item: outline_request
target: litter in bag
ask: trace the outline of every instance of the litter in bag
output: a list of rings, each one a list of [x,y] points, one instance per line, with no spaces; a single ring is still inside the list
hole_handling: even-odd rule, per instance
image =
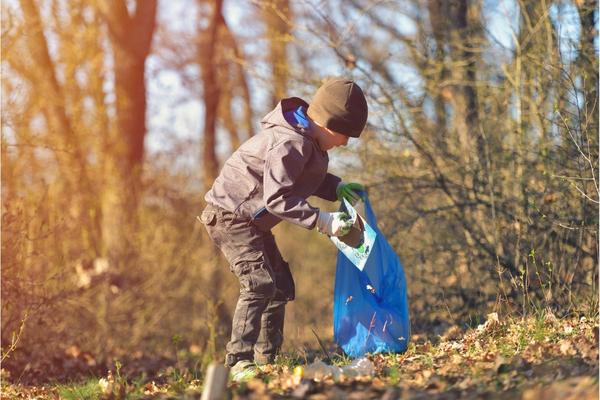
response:
[[[376,234],[368,257],[361,270],[345,254],[338,250],[333,309],[334,339],[347,355],[354,357],[362,357],[365,353],[402,352],[406,350],[410,336],[410,324],[408,308],[407,290],[404,270],[399,258],[377,227],[377,222],[366,192],[360,192],[365,208],[366,222]],[[342,209],[348,207],[343,203]]]
[[[346,199],[343,200],[340,210],[348,214],[353,225],[349,233],[344,236],[340,237],[331,236],[330,239],[336,246],[359,270],[363,270],[365,266],[376,238],[376,233],[369,225],[356,211]]]

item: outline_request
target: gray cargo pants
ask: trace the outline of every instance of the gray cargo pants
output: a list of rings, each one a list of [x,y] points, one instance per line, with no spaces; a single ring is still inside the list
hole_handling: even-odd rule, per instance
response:
[[[240,285],[240,292],[233,318],[231,338],[226,347],[227,353],[225,362],[229,367],[241,360],[253,360],[261,364],[272,362],[279,351],[283,340],[283,329],[286,303],[295,298],[295,285],[288,265],[281,256],[271,232],[263,232],[246,220],[236,217],[233,213],[212,205],[208,204],[202,213],[201,219],[214,243],[220,248],[230,265],[230,269],[238,278]]]

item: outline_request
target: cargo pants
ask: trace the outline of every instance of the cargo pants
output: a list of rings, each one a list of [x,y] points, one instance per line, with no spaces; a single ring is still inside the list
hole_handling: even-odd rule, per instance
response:
[[[214,243],[222,251],[230,265],[230,269],[239,280],[240,291],[232,322],[231,338],[226,347],[227,355],[224,363],[230,367],[240,360],[253,360],[260,364],[271,363],[279,351],[283,341],[283,332],[286,302],[295,299],[295,286],[288,263],[282,258],[271,231],[261,231],[248,220],[237,217],[233,213],[212,205],[208,204],[201,214],[201,220]]]

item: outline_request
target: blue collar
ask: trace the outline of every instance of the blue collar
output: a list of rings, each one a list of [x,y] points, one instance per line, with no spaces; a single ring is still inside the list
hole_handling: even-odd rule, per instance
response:
[[[308,117],[306,115],[306,107],[301,106],[296,109],[292,111],[284,112],[284,116],[287,122],[291,125],[296,128],[304,129],[308,129],[310,125]]]

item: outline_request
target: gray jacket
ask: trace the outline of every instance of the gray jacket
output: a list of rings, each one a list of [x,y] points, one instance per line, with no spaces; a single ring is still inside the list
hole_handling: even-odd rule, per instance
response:
[[[307,103],[301,99],[293,97],[282,100],[275,109],[265,116],[261,122],[261,131],[240,146],[225,163],[219,175],[205,196],[207,202],[234,213],[238,217],[250,220],[262,230],[269,230],[283,219],[309,229],[314,228],[318,215],[318,209],[310,205],[306,200],[309,196],[314,195],[330,201],[336,201],[336,190],[340,178],[327,172],[328,164],[328,153],[321,150],[305,129],[291,126],[284,117],[284,112],[296,109],[300,106],[308,107]]]

